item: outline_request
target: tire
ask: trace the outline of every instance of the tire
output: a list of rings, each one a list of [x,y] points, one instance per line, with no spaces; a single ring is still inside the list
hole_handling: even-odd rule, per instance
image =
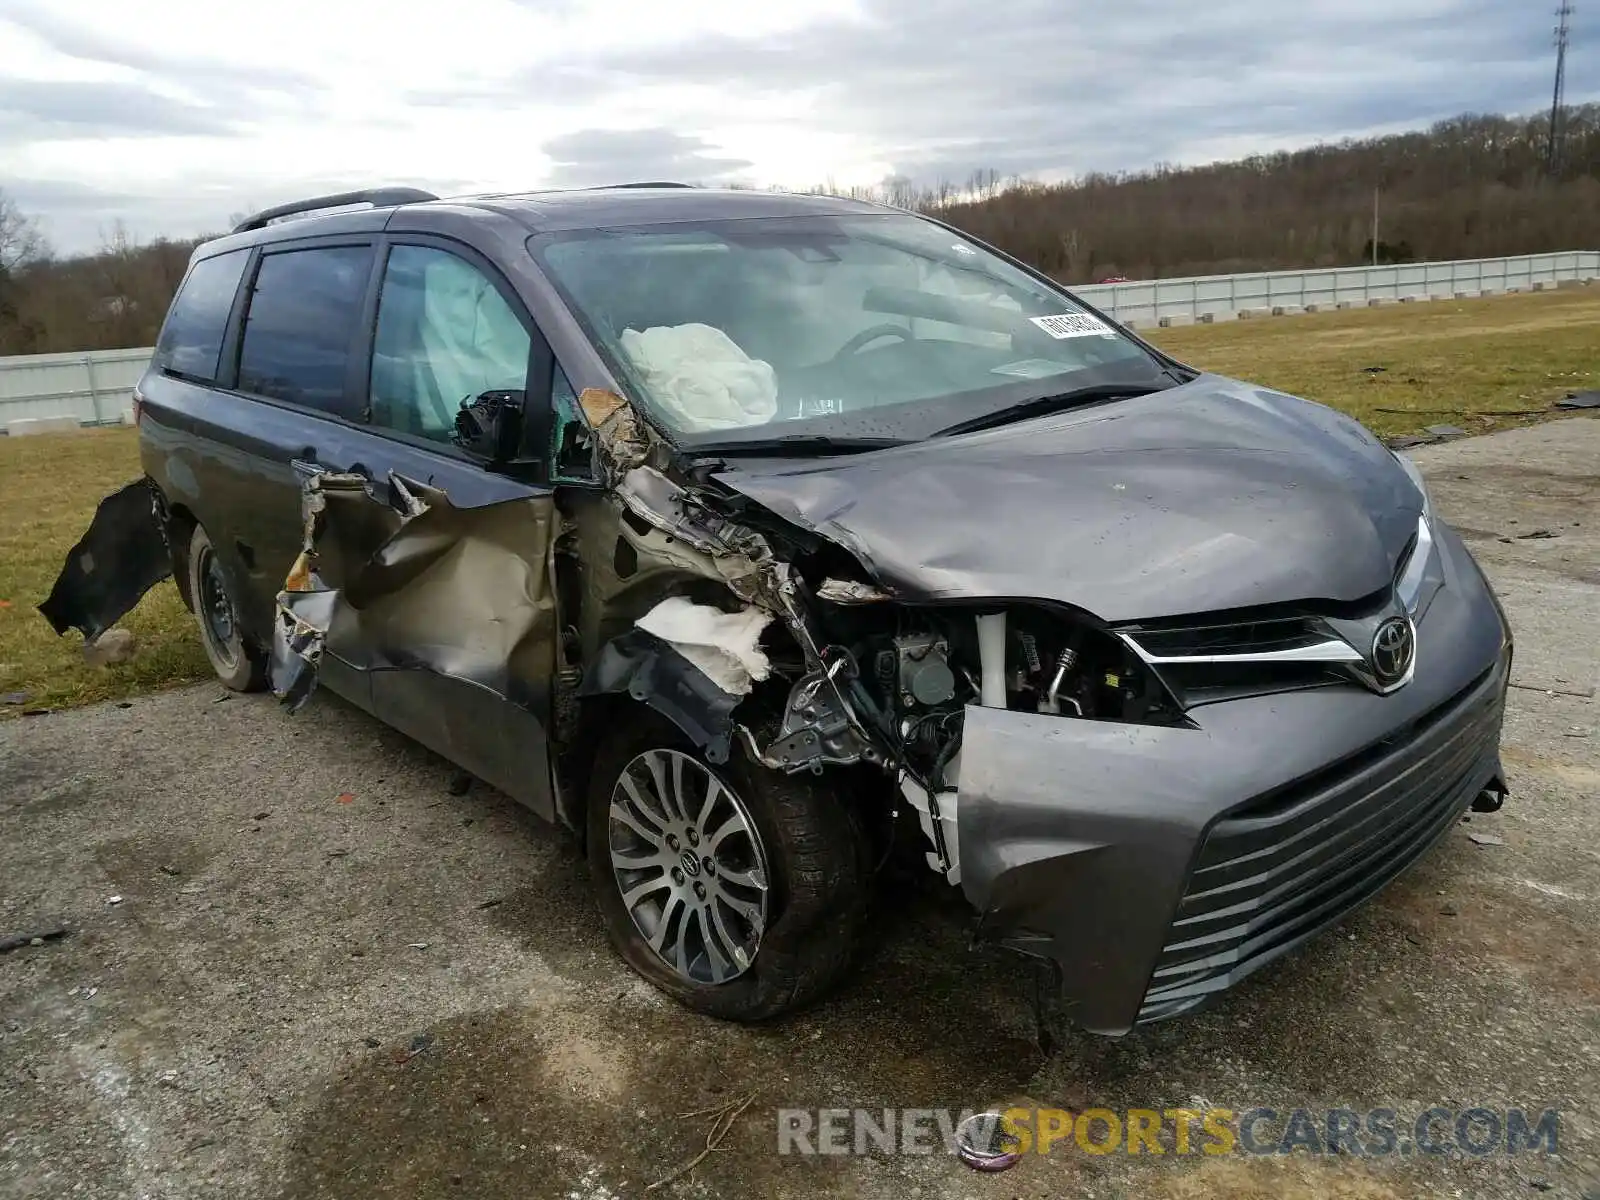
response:
[[[265,688],[267,675],[265,657],[245,639],[237,614],[238,607],[224,574],[217,563],[214,546],[202,526],[196,525],[191,537],[187,558],[187,582],[202,645],[220,681],[230,690],[242,692],[260,691]]]
[[[722,768],[708,765],[674,726],[643,706],[607,732],[596,754],[587,803],[587,859],[608,936],[621,957],[642,977],[695,1011],[725,1019],[751,1023],[797,1011],[821,997],[853,964],[862,932],[870,888],[870,865],[865,839],[852,812],[838,793],[810,779],[780,775],[751,762],[740,747]],[[671,762],[681,765],[689,785],[715,779],[728,797],[718,796],[704,820],[708,834],[727,829],[735,814],[756,834],[754,840],[738,829],[713,848],[709,837],[699,848],[713,850],[718,862],[704,866],[696,882],[714,882],[719,866],[724,877],[693,917],[693,900],[663,883],[641,901],[646,924],[653,904],[665,912],[671,896],[682,894],[675,926],[671,917],[662,948],[670,953],[676,931],[692,970],[689,977],[654,949],[624,897],[624,887],[671,876],[666,867],[674,851],[667,846],[649,868],[620,875],[612,860],[616,846],[634,862],[651,844],[612,818],[613,794],[627,795],[621,781],[626,770],[645,803],[658,799],[651,784],[651,761],[669,771]],[[748,937],[751,927],[729,903],[743,903],[747,912],[755,891],[739,881],[751,865],[765,865],[765,915],[753,946]],[[711,942],[722,949],[723,979],[707,943],[706,930],[717,930]],[[729,948],[740,944],[753,950],[743,966]],[[686,835],[692,820],[674,826]],[[659,807],[652,814],[665,827]]]

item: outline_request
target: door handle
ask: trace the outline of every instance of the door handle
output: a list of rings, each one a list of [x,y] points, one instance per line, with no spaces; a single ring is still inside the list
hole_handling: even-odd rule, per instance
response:
[[[321,463],[314,458],[298,458],[291,459],[291,465],[294,471],[303,478],[309,478],[318,474],[335,472],[343,474],[354,474],[362,477],[370,482],[373,474],[365,464],[355,463],[346,468],[336,468],[330,465]]]

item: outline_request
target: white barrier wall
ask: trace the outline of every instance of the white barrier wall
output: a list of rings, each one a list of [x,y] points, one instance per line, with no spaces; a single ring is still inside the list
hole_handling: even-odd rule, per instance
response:
[[[1571,251],[1537,255],[1388,266],[1255,273],[1076,286],[1071,290],[1121,322],[1140,327],[1257,316],[1288,315],[1309,309],[1443,299],[1552,287],[1564,282],[1600,281],[1600,251]],[[50,418],[74,418],[81,424],[117,424],[131,405],[131,393],[153,354],[151,348],[26,356],[0,357],[0,430],[8,430],[11,422]]]
[[[151,359],[152,348],[131,349],[23,356],[0,357],[0,429],[7,429],[11,422],[53,418],[74,418],[81,424],[110,424],[119,422],[131,405],[131,394]]]
[[[1357,308],[1375,302],[1421,301],[1534,289],[1541,284],[1600,279],[1600,251],[1572,251],[1528,256],[1384,266],[1256,273],[1075,286],[1071,290],[1123,323],[1150,326],[1167,319],[1274,315],[1274,309],[1334,308],[1341,304]]]

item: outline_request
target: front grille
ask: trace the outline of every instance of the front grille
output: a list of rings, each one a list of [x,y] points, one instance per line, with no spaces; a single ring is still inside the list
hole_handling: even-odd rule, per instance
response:
[[[1408,729],[1286,791],[1256,800],[1215,823],[1207,834],[1144,999],[1139,1021],[1152,1021],[1179,1014],[1273,960],[1346,914],[1411,865],[1450,827],[1483,784],[1496,752],[1503,705],[1500,670],[1492,671]]]
[[[1280,653],[1326,642],[1330,635],[1313,617],[1292,617],[1218,624],[1159,627],[1143,627],[1127,632],[1147,654],[1166,658],[1184,656],[1202,657]]]

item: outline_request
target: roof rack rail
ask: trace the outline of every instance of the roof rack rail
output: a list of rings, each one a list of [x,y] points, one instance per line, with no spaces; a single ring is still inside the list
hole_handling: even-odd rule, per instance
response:
[[[385,188],[366,189],[314,197],[265,209],[248,217],[234,228],[233,232],[238,233],[261,229],[271,222],[284,217],[326,209],[366,203],[376,208],[439,200],[437,196],[424,190],[408,187],[389,187]]]
[[[648,181],[644,182],[633,182],[611,185],[607,188],[626,189],[692,189],[695,185],[687,183],[671,181]]]

